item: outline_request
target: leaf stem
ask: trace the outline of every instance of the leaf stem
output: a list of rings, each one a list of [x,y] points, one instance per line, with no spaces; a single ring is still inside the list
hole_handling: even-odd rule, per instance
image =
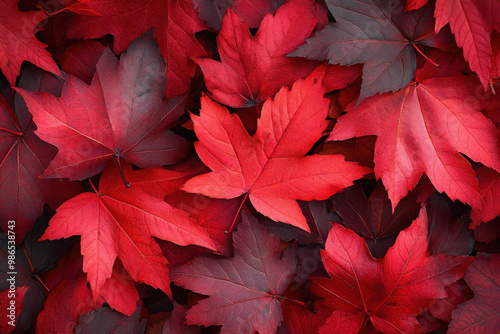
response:
[[[90,178],[88,179],[90,184],[91,184],[91,186],[96,194],[99,195],[100,195],[100,194],[95,187],[92,182]]]
[[[124,175],[120,160],[120,156],[119,155],[115,155],[117,160],[118,165],[121,177],[125,186],[128,188],[132,187],[131,186],[131,183],[127,182]]]
[[[415,43],[411,43],[412,46],[427,60],[432,64],[437,67],[440,67],[440,65],[436,63],[423,53],[418,47]]]
[[[24,135],[23,134],[22,132],[10,130],[2,127],[0,127],[1,132],[2,131],[4,131],[20,136]]]
[[[275,295],[276,298],[286,300],[292,302],[301,306],[305,307],[305,302],[290,298],[278,295]]]
[[[237,211],[230,227],[229,230],[224,231],[225,234],[229,234],[232,230],[235,224],[237,218],[241,210],[244,203],[248,197],[249,192],[246,192],[244,197]]]

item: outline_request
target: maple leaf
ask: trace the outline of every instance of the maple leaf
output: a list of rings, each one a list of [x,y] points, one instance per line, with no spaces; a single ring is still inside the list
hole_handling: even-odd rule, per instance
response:
[[[479,192],[478,181],[471,165],[460,153],[466,154],[470,158],[500,171],[500,149],[498,145],[500,134],[492,122],[477,110],[481,102],[474,98],[474,92],[478,82],[474,78],[465,76],[421,77],[425,73],[417,70],[415,82],[404,89],[395,93],[387,93],[365,99],[355,108],[351,105],[347,110],[347,114],[339,118],[328,140],[339,140],[368,135],[378,135],[375,147],[375,176],[381,178],[388,192],[393,208],[408,192],[414,188],[423,173],[427,175],[436,189],[447,194],[453,200],[457,199],[476,208],[482,208],[482,199]]]
[[[195,7],[199,12],[200,18],[207,23],[209,27],[220,31],[226,11],[230,7],[238,16],[242,21],[247,23],[250,28],[257,28],[268,13],[274,15],[277,9],[285,3],[285,0],[212,0],[193,0]]]
[[[337,224],[332,227],[325,249],[322,253],[322,260],[330,278],[313,278],[311,291],[324,299],[324,305],[335,311],[321,329],[319,333],[330,333],[336,331],[344,333],[358,333],[366,324],[369,319],[377,330],[386,333],[415,333],[423,331],[415,316],[427,309],[436,299],[446,297],[445,287],[463,276],[474,257],[448,256],[444,254],[429,256],[427,252],[427,214],[424,206],[418,218],[405,230],[401,232],[394,246],[390,248],[385,257],[377,260],[372,257],[364,240],[353,232]]]
[[[41,11],[22,12],[18,10],[17,0],[5,0],[0,3],[0,11],[2,14],[0,18],[0,67],[3,73],[7,78],[11,86],[15,86],[17,77],[20,72],[22,61],[28,61],[37,66],[47,71],[63,77],[57,65],[51,56],[45,49],[46,45],[39,41],[35,36],[35,27],[48,16]]]
[[[195,65],[189,57],[206,57],[207,53],[195,37],[195,33],[204,30],[204,26],[200,20],[191,0],[118,0],[80,0],[80,4],[85,4],[87,9],[91,11],[93,15],[80,15],[73,17],[67,30],[67,37],[72,38],[83,38],[88,39],[101,37],[111,33],[114,37],[114,52],[118,54],[126,50],[130,43],[141,36],[152,27],[154,27],[154,38],[159,45],[161,55],[166,61],[166,72],[168,79],[166,86],[166,97],[178,97],[190,90],[190,79],[195,75]]]
[[[163,75],[165,64],[151,35],[147,34],[131,44],[129,50],[118,60],[109,49],[105,50],[97,65],[96,73],[90,86],[79,79],[70,75],[64,85],[61,98],[45,93],[36,93],[18,89],[26,102],[38,128],[35,133],[43,140],[57,147],[59,152],[43,175],[45,177],[66,177],[72,180],[81,180],[100,173],[109,160],[125,158],[139,167],[150,167],[176,163],[183,159],[188,151],[189,142],[168,130],[184,111],[184,99],[178,98],[163,102],[163,89],[167,78]]]
[[[495,333],[500,327],[500,275],[499,271],[500,265],[500,255],[480,253],[465,275],[464,279],[474,292],[474,298],[471,300],[459,305],[457,309],[452,314],[452,320],[450,324],[448,333],[452,334],[459,333]]]
[[[143,282],[161,290],[170,295],[169,281],[167,263],[153,237],[171,241],[180,245],[195,244],[213,249],[213,243],[208,236],[187,213],[171,206],[162,200],[149,195],[141,189],[140,185],[133,185],[128,189],[123,183],[117,166],[113,164],[104,171],[100,181],[100,191],[95,193],[82,193],[60,206],[41,240],[66,238],[76,235],[81,235],[81,251],[84,256],[83,270],[88,274],[88,279],[96,297],[100,296],[106,280],[111,277],[113,265],[116,258],[120,259],[125,269],[135,281]],[[123,172],[126,177],[134,178],[131,165],[123,165]]]
[[[279,238],[275,237],[253,217],[244,212],[242,222],[238,226],[238,230],[233,234],[234,258],[200,257],[171,270],[171,279],[176,284],[199,293],[211,295],[210,297],[200,301],[188,311],[186,317],[189,324],[204,325],[223,325],[221,334],[234,333],[250,333],[273,334],[283,319],[279,298],[290,282],[294,274],[296,262],[296,252],[292,249],[286,250],[284,255],[280,258],[279,243]]]
[[[123,315],[109,308],[104,307],[80,316],[78,325],[76,328],[76,333],[86,334],[95,333],[124,333],[135,334],[144,333],[146,325],[146,320],[139,321],[140,313],[140,307],[129,317]]]
[[[407,0],[406,3],[405,7],[405,11],[417,10],[418,9],[424,6],[428,1],[429,0]]]
[[[187,308],[174,302],[174,308],[170,315],[170,317],[164,324],[162,328],[162,334],[176,334],[180,333],[187,334],[202,334],[202,328],[200,327],[187,325],[185,319]]]
[[[310,59],[324,60],[328,59],[331,64],[351,65],[363,62],[363,81],[358,101],[375,94],[402,89],[410,82],[414,75],[416,68],[416,51],[423,54],[418,45],[437,47],[447,50],[449,46],[444,37],[433,34],[434,23],[432,14],[434,8],[429,5],[416,11],[408,12],[401,12],[402,4],[400,0],[383,1],[367,0],[346,1],[342,0],[326,0],[327,4],[336,21],[317,33],[314,37],[307,39],[305,44],[289,55],[296,57],[306,57]]]
[[[315,4],[313,0],[291,0],[278,9],[275,16],[267,15],[262,22],[258,31],[253,37],[250,33],[247,24],[241,21],[239,16],[233,10],[228,10],[224,18],[222,28],[217,40],[221,62],[210,59],[197,59],[196,63],[201,66],[210,97],[226,105],[233,107],[247,107],[260,103],[270,96],[274,95],[281,87],[286,85],[291,86],[297,79],[305,77],[317,66],[317,62],[285,57],[305,40],[314,30],[318,21],[315,15]],[[300,20],[301,24],[295,24]]]
[[[192,115],[196,134],[200,141],[194,145],[201,160],[213,171],[189,180],[182,189],[188,192],[198,193],[212,197],[230,199],[244,194],[249,197],[256,210],[274,220],[290,224],[309,231],[306,220],[295,200],[322,200],[352,184],[353,179],[360,178],[371,170],[346,161],[339,155],[316,155],[304,156],[321,136],[327,125],[328,100],[323,98],[324,90],[322,86],[324,70],[320,68],[304,80],[298,80],[290,91],[283,87],[275,98],[264,103],[256,134],[251,137],[236,115],[232,115],[223,107],[206,97],[201,98],[202,108],[199,116]]]
[[[436,16],[435,29],[437,33],[443,26],[449,23],[456,40],[458,46],[463,48],[465,58],[468,62],[472,70],[477,73],[485,90],[486,90],[489,82],[490,75],[492,50],[491,43],[491,33],[495,29],[500,31],[500,15],[500,3],[495,0],[482,0],[478,1],[466,0],[454,0],[450,1],[436,0],[435,18]]]

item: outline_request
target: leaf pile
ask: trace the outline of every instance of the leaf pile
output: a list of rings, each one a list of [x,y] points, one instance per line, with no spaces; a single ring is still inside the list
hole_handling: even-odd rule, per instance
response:
[[[220,333],[224,334],[405,333],[498,333],[500,329],[500,6],[499,0],[99,0],[4,0],[0,6],[0,305],[5,312],[0,323],[1,333]]]

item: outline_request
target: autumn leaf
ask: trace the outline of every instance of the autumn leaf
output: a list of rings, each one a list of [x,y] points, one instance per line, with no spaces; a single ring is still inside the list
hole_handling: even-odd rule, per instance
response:
[[[282,86],[291,86],[297,79],[305,77],[317,66],[317,62],[290,58],[285,56],[302,43],[305,38],[309,37],[315,28],[318,21],[315,15],[315,4],[313,0],[291,0],[277,10],[275,16],[267,15],[264,19],[257,33],[253,37],[249,31],[248,26],[233,10],[228,10],[224,18],[222,28],[217,41],[219,46],[220,62],[212,59],[197,59],[196,62],[203,70],[205,82],[209,91],[209,96],[217,101],[232,107],[248,107],[259,103],[278,92]],[[295,24],[299,19],[303,24]]]
[[[427,6],[416,11],[401,13],[403,5],[400,0],[383,1],[367,0],[346,1],[342,0],[326,0],[328,7],[336,22],[332,23],[313,37],[307,40],[307,44],[299,47],[291,56],[311,59],[324,60],[328,59],[331,64],[351,65],[363,62],[363,81],[358,101],[375,94],[398,90],[404,88],[413,78],[416,68],[416,52],[423,54],[420,49],[422,45],[440,48],[447,50],[451,47],[447,42],[445,37],[433,34],[433,6]]]
[[[125,269],[135,281],[146,283],[171,295],[167,265],[167,260],[162,256],[161,251],[153,237],[171,241],[181,245],[195,244],[213,249],[214,245],[208,236],[187,213],[171,206],[161,199],[153,197],[144,192],[139,185],[133,185],[129,189],[123,184],[117,164],[112,164],[104,172],[101,178],[99,192],[81,194],[63,204],[51,220],[41,240],[66,238],[76,235],[81,235],[81,251],[84,256],[83,268],[96,298],[100,295],[106,281],[111,276],[116,257],[120,259]],[[129,165],[123,165],[124,176],[134,178],[134,173]]]
[[[325,249],[322,253],[323,262],[330,278],[313,278],[311,291],[324,299],[324,304],[335,312],[320,330],[320,334],[338,331],[345,333],[359,333],[369,320],[378,331],[386,333],[417,333],[423,329],[414,316],[426,310],[436,299],[446,297],[445,287],[462,277],[474,258],[470,257],[450,256],[443,254],[431,256],[427,253],[427,215],[424,207],[419,216],[410,227],[401,232],[394,246],[390,248],[385,257],[377,260],[372,257],[364,240],[352,231],[337,224],[332,227]]]
[[[210,297],[200,301],[188,311],[186,317],[189,324],[209,326],[214,325],[223,325],[221,334],[234,333],[250,333],[273,334],[283,319],[279,298],[290,282],[294,273],[296,260],[296,254],[294,250],[289,248],[281,258],[279,248],[279,239],[273,236],[268,230],[261,226],[255,218],[244,212],[242,223],[238,225],[238,231],[233,233],[234,258],[199,257],[185,264],[175,268],[171,272],[171,279],[176,284],[199,293],[211,295]]]
[[[195,146],[197,153],[202,160],[213,172],[192,178],[183,186],[183,190],[212,197],[231,199],[245,194],[258,211],[274,220],[290,224],[309,231],[306,220],[295,200],[322,200],[352,184],[352,181],[368,173],[370,169],[345,161],[342,155],[316,155],[304,156],[321,136],[327,125],[328,100],[323,98],[324,90],[322,86],[323,70],[319,69],[306,79],[297,81],[290,92],[283,87],[273,100],[267,100],[262,109],[262,115],[258,122],[257,134],[250,136],[236,115],[231,115],[226,109],[207,97],[203,97],[200,116],[192,116],[196,134],[200,140]]]
[[[393,208],[415,187],[423,173],[427,175],[438,192],[444,192],[453,200],[457,199],[475,208],[482,209],[483,203],[476,175],[470,163],[460,153],[489,167],[500,170],[500,148],[497,144],[500,139],[500,134],[491,121],[478,110],[482,102],[474,98],[474,93],[478,83],[474,78],[461,75],[455,76],[422,78],[417,70],[417,80],[402,90],[395,93],[387,93],[366,99],[356,107],[348,107],[347,113],[339,119],[328,140],[344,140],[349,138],[370,135],[378,135],[375,147],[375,176],[381,178],[388,192]]]
[[[150,34],[146,34],[131,45],[128,52],[123,54],[118,61],[109,49],[105,50],[97,65],[96,73],[90,87],[76,77],[69,76],[65,83],[61,98],[45,93],[34,93],[19,89],[18,90],[26,101],[37,127],[36,133],[40,138],[57,147],[59,152],[43,175],[45,177],[66,177],[72,180],[82,180],[101,172],[108,161],[126,159],[139,167],[150,167],[179,162],[188,152],[189,144],[183,139],[168,130],[184,111],[184,99],[174,99],[163,103],[163,88],[167,79],[163,75],[165,65]]]

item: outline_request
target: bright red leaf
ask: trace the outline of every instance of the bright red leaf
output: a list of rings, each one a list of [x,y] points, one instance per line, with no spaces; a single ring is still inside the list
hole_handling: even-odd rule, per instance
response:
[[[168,130],[184,111],[184,100],[180,98],[163,102],[163,89],[167,78],[163,75],[165,64],[151,35],[147,34],[131,44],[127,53],[122,54],[119,61],[109,49],[105,50],[97,65],[96,73],[90,86],[74,76],[69,76],[65,84],[60,98],[47,93],[35,93],[17,89],[26,101],[37,127],[36,133],[40,138],[57,147],[60,150],[44,174],[45,177],[66,177],[72,180],[81,180],[100,173],[109,161],[123,158],[140,167],[150,167],[178,163],[190,149],[187,141]]]
[[[254,37],[249,32],[248,26],[233,10],[228,10],[224,18],[222,28],[217,40],[221,62],[210,59],[197,59],[196,62],[202,69],[210,97],[222,103],[232,107],[247,107],[261,102],[273,95],[283,86],[291,86],[297,79],[305,77],[317,66],[317,62],[291,58],[286,55],[304,42],[305,38],[309,37],[315,28],[318,21],[315,12],[315,4],[313,0],[291,0],[277,10],[275,16],[269,15],[265,17]]]
[[[401,232],[394,246],[390,248],[385,257],[377,260],[372,257],[364,240],[353,232],[337,224],[333,226],[322,255],[323,262],[330,278],[313,278],[311,291],[323,298],[325,305],[335,311],[320,330],[320,333],[340,332],[345,333],[359,333],[369,320],[378,331],[386,333],[418,333],[422,329],[415,317],[431,305],[436,299],[446,297],[445,287],[463,276],[467,268],[474,258],[468,257],[448,256],[444,254],[430,256],[427,252],[427,220],[425,207],[419,216],[408,229]]]
[[[306,220],[295,200],[322,200],[352,184],[353,180],[369,173],[370,169],[345,161],[343,156],[335,155],[318,155],[304,156],[321,136],[327,125],[328,100],[323,98],[324,90],[322,86],[323,70],[319,70],[310,75],[307,79],[297,81],[290,92],[283,87],[273,100],[267,100],[262,109],[262,115],[258,122],[258,128],[255,136],[250,136],[236,115],[232,115],[223,107],[206,97],[202,97],[202,108],[199,116],[192,115],[196,134],[200,141],[195,146],[199,157],[213,172],[192,178],[183,186],[183,190],[218,198],[233,198],[246,194],[255,208],[263,214],[274,220],[290,224],[309,231]]]
[[[277,328],[283,319],[281,307],[279,300],[280,296],[285,290],[293,277],[296,261],[296,252],[292,249],[286,250],[284,256],[280,257],[279,239],[275,237],[253,217],[243,212],[243,221],[238,226],[238,231],[233,233],[234,258],[201,257],[175,268],[171,272],[171,278],[174,283],[199,293],[211,295],[200,301],[188,311],[186,317],[189,324],[209,326],[214,325],[223,325],[221,334],[236,333],[249,333],[274,334]]]
[[[436,189],[447,194],[453,200],[457,199],[481,210],[483,203],[476,175],[469,162],[460,153],[466,154],[469,158],[500,171],[500,135],[494,124],[479,111],[480,102],[475,97],[474,93],[478,83],[474,78],[463,76],[421,78],[417,70],[417,80],[403,90],[376,96],[366,99],[356,107],[350,106],[346,114],[339,119],[328,140],[344,140],[349,138],[370,135],[378,135],[375,147],[375,175],[382,180],[388,192],[393,207],[415,187],[423,173],[427,175]]]
[[[125,269],[135,281],[146,283],[170,295],[169,279],[166,259],[162,256],[161,251],[153,237],[171,241],[181,245],[195,244],[213,249],[214,245],[208,236],[187,213],[171,206],[161,199],[153,197],[144,192],[139,185],[132,184],[130,188],[125,187],[116,164],[112,164],[101,176],[100,193],[83,193],[66,202],[58,209],[42,239],[55,239],[66,238],[76,235],[81,235],[81,251],[84,256],[83,267],[96,297],[100,296],[106,280],[111,277],[113,265],[116,258],[120,259]],[[129,165],[123,165],[125,178],[133,179],[134,173]]]

